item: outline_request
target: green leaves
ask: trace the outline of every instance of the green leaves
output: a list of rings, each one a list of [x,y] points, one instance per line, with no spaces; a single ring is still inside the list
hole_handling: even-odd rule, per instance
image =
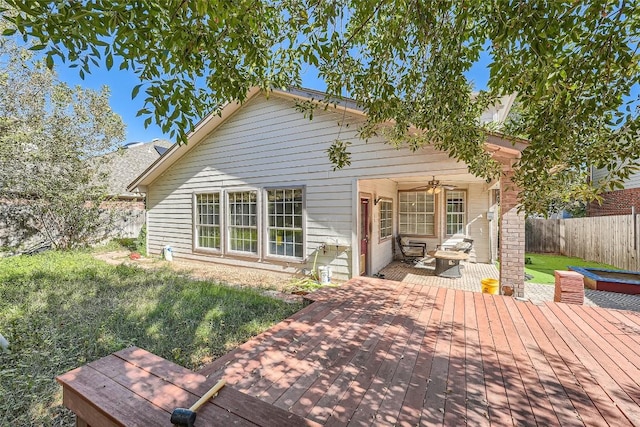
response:
[[[351,163],[351,154],[347,151],[348,147],[351,143],[348,141],[339,140],[335,140],[327,150],[328,155],[330,160],[334,167],[333,168],[334,171],[341,169],[350,165]]]
[[[134,99],[138,94],[140,90],[140,89],[143,85],[144,84],[139,84],[135,86],[134,86],[133,90],[132,88],[131,99]]]
[[[508,127],[509,132],[529,137],[531,143],[521,159],[516,180],[524,188],[523,197],[524,207],[531,212],[544,212],[559,200],[593,200],[607,185],[606,180],[619,186],[629,171],[619,163],[627,158],[629,165],[637,164],[640,151],[631,152],[629,148],[639,149],[637,133],[629,138],[638,127],[638,99],[628,100],[633,87],[637,93],[640,80],[637,49],[638,11],[630,3],[576,2],[568,3],[550,2],[541,10],[531,3],[515,8],[506,1],[498,1],[495,5],[487,22],[487,33],[494,39],[491,87],[519,91],[519,120]],[[586,185],[590,166],[609,166],[605,182]],[[625,99],[635,107],[625,110]],[[511,25],[520,28],[519,32],[511,31]],[[539,33],[544,27],[544,36]]]
[[[110,70],[112,68],[113,64],[113,57],[111,53],[108,53],[105,59],[105,64],[107,68],[107,70]]]
[[[39,48],[56,49],[83,76],[97,66],[113,67],[116,59],[121,59],[120,67],[134,70],[142,82],[132,90],[132,98],[145,86],[145,124],[156,123],[181,142],[198,120],[233,99],[242,101],[250,87],[279,88],[300,84],[302,71],[309,65],[316,67],[327,88],[327,100],[344,95],[353,98],[370,116],[361,134],[385,133],[392,144],[418,149],[428,143],[467,163],[471,172],[491,180],[500,169],[483,148],[486,135],[479,128],[482,111],[501,96],[517,92],[520,109],[516,118],[500,130],[532,140],[518,166],[516,180],[524,189],[522,203],[529,212],[546,212],[552,188],[564,188],[569,195],[594,198],[579,183],[591,164],[614,166],[626,159],[636,165],[638,149],[638,119],[640,72],[638,46],[640,19],[636,2],[573,1],[569,2],[514,2],[510,0],[480,1],[340,0],[325,2],[298,0],[254,1],[193,0],[188,2],[130,1],[58,2],[53,9],[48,2],[6,1],[15,9],[1,14]],[[488,91],[476,97],[466,75],[484,50],[490,57]],[[612,167],[608,179],[619,183],[628,169]],[[332,152],[336,161],[344,162],[346,150],[338,144]]]
[[[120,117],[112,111],[109,105],[109,92],[107,88],[97,91],[72,88],[58,81],[53,70],[52,53],[40,60],[29,50],[7,40],[0,44],[0,56],[7,59],[0,66],[0,120],[0,199],[11,200],[9,206],[21,206],[3,218],[17,223],[15,228],[27,237],[37,232],[39,240],[48,240],[58,247],[68,247],[87,244],[95,239],[100,228],[110,222],[100,211],[100,203],[107,197],[101,176],[106,168],[105,160],[95,160],[88,165],[89,159],[113,150],[124,137],[124,126]]]

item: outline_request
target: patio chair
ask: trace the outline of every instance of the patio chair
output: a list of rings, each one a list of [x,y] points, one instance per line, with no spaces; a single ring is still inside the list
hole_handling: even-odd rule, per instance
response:
[[[399,235],[396,238],[399,249],[403,256],[403,260],[408,261],[415,263],[419,259],[425,257],[426,253],[426,243],[422,242],[411,242],[407,237],[403,237]]]

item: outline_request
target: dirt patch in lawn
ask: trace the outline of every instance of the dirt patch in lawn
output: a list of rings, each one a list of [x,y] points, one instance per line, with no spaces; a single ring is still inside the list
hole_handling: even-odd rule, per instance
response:
[[[286,285],[295,279],[294,275],[235,266],[230,266],[193,261],[176,260],[169,262],[157,258],[143,257],[136,259],[131,259],[130,252],[124,250],[99,253],[95,253],[94,257],[111,265],[125,264],[147,269],[168,268],[197,280],[206,280],[238,287],[250,287],[260,289],[265,294],[289,302],[300,302],[303,297],[282,292]]]

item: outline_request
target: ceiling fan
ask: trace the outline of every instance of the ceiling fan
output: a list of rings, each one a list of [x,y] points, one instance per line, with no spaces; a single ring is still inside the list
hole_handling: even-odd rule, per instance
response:
[[[447,190],[447,191],[455,189],[456,187],[452,185],[447,185],[442,183],[433,176],[432,179],[427,182],[427,185],[416,187],[411,189],[411,191],[422,190],[426,190],[428,194],[437,194],[443,189]]]

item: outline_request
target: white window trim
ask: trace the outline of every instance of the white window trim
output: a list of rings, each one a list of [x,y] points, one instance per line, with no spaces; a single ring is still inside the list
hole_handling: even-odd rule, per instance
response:
[[[394,206],[393,199],[384,197],[382,197],[378,203],[380,204],[385,203],[391,203],[391,226],[390,235],[382,237],[382,219],[381,210],[382,206],[380,205],[378,208],[379,221],[378,228],[378,236],[379,242],[383,242],[393,238],[394,230]]]
[[[209,191],[200,191],[192,193],[192,252],[202,252],[219,254],[223,252],[225,231],[224,226],[225,226],[224,203],[224,195],[222,190],[213,188]],[[198,245],[199,238],[198,227],[198,220],[197,197],[200,195],[207,195],[210,194],[218,194],[220,206],[220,222],[219,226],[220,230],[220,248],[218,249],[214,248],[202,247]]]
[[[262,246],[264,257],[265,259],[277,261],[285,261],[306,262],[307,256],[307,218],[306,195],[306,186],[302,185],[287,185],[285,186],[279,186],[265,187],[262,192],[263,194],[262,211],[264,212],[263,217],[263,222],[264,226],[261,233],[263,245]],[[268,244],[269,246],[269,222],[268,217],[269,213],[268,208],[268,191],[277,190],[286,190],[297,189],[302,190],[302,236],[303,256],[299,257],[276,255],[269,254]]]
[[[224,217],[225,221],[224,236],[224,250],[226,254],[239,257],[260,258],[262,257],[262,244],[261,240],[262,216],[263,216],[261,206],[262,193],[259,188],[251,187],[239,187],[237,188],[227,188],[224,192]],[[229,195],[232,193],[240,193],[243,192],[256,192],[256,226],[257,233],[256,252],[248,252],[233,250],[230,247],[230,236],[231,234],[229,229],[231,221],[230,220]]]
[[[444,203],[444,222],[443,220],[444,228],[444,232],[445,236],[452,236],[456,234],[466,234],[465,229],[466,231],[468,212],[468,195],[467,190],[463,189],[456,189],[452,190],[447,190],[443,198]],[[463,195],[464,212],[462,214],[462,226],[463,230],[461,232],[449,234],[448,231],[448,213],[447,209],[448,201],[448,194],[457,192],[464,194]]]
[[[400,229],[401,225],[400,218],[401,210],[400,193],[413,193],[424,192],[433,197],[433,203],[434,207],[433,212],[429,214],[433,216],[434,225],[433,223],[433,234],[403,234],[403,236],[423,237],[428,238],[436,237],[438,233],[438,201],[439,199],[438,194],[430,194],[425,190],[398,190],[397,215],[397,225],[398,233],[400,233]]]

